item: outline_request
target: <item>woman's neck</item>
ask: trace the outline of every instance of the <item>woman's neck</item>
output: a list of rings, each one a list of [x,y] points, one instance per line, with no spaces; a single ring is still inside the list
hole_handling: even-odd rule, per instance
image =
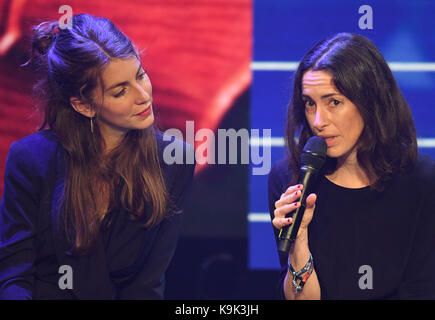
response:
[[[104,154],[108,154],[120,144],[124,137],[126,133],[126,132],[112,130],[108,130],[103,127],[102,126],[101,131],[100,131],[103,137],[104,141]]]
[[[325,176],[334,183],[340,186],[348,188],[360,188],[365,187],[370,185],[370,180],[364,169],[360,165],[356,157],[356,153],[352,153],[351,155],[343,157],[337,159],[337,165],[336,170],[331,174]]]

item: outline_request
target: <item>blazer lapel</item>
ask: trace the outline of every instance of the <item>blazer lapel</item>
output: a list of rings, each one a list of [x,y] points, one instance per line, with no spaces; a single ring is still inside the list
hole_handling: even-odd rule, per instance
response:
[[[58,207],[63,196],[66,173],[65,163],[66,153],[62,147],[58,147],[59,150],[56,154],[57,159],[56,170],[56,174],[51,205],[51,223],[52,227],[54,244],[59,265],[66,265],[71,266],[73,273],[73,292],[78,299],[112,299],[115,297],[113,285],[111,283],[108,270],[104,248],[101,236],[98,237],[95,247],[91,254],[84,256],[74,256],[69,252],[69,248],[65,233],[62,229],[61,217],[58,214]]]

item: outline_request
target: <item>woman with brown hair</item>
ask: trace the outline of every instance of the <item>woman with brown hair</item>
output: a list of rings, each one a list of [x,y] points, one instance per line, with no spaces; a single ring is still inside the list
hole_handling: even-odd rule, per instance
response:
[[[410,108],[402,95],[390,69],[381,54],[371,41],[359,34],[340,33],[318,43],[303,57],[295,74],[293,93],[287,115],[286,136],[288,156],[274,165],[269,176],[269,207],[276,238],[280,229],[292,223],[288,215],[302,205],[306,208],[295,240],[288,254],[278,252],[282,269],[279,290],[280,297],[293,299],[435,299],[435,233],[433,229],[435,222],[435,165],[432,159],[417,152],[417,139]],[[305,144],[312,135],[324,138],[327,146],[327,158],[313,193],[302,204],[300,198],[302,187],[297,184],[302,151]]]
[[[142,66],[139,54],[129,39],[107,19],[82,14],[73,16],[73,27],[61,29],[56,22],[43,23],[36,27],[32,42],[32,55],[30,61],[41,77],[34,90],[45,119],[38,132],[13,143],[6,162],[4,195],[0,207],[0,297],[15,299],[27,298],[42,299],[163,299],[164,275],[175,249],[180,227],[182,203],[193,176],[194,165],[168,165],[163,158],[163,151],[169,140],[154,128],[153,103],[151,82]],[[61,284],[60,266],[68,266],[72,272],[72,281],[65,286]],[[174,141],[186,147],[182,141]]]

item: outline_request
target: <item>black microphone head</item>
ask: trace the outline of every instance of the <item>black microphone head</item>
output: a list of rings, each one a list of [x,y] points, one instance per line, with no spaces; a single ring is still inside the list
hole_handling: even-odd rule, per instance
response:
[[[324,164],[326,160],[327,144],[323,138],[316,136],[312,136],[314,137],[309,138],[304,147],[301,156],[301,161],[302,165],[307,165],[312,167],[317,170],[320,170]]]

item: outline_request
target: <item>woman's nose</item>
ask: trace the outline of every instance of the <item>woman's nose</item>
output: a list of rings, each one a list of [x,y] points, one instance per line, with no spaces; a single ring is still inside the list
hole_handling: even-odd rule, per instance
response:
[[[151,90],[149,90],[141,85],[138,84],[137,87],[137,91],[138,95],[136,100],[137,102],[137,104],[144,104],[146,103],[150,100],[152,96],[151,94]]]
[[[315,118],[313,123],[313,127],[318,130],[321,131],[328,123],[328,118],[327,111],[322,107],[317,107]]]

